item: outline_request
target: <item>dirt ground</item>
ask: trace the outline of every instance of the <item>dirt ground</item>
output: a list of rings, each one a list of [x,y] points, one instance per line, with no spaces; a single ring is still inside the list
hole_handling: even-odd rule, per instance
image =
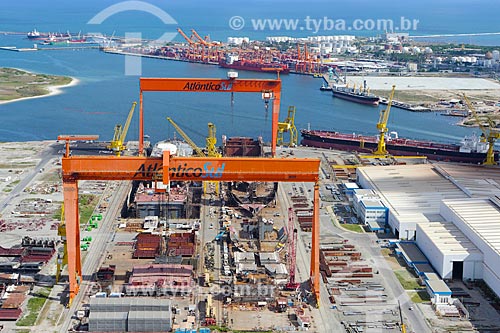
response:
[[[425,90],[397,90],[396,86],[395,97],[396,100],[413,104],[431,105],[442,100],[460,99],[462,93],[465,93],[472,102],[482,101],[481,102],[497,103],[500,99],[500,90]],[[371,90],[376,95],[388,98],[390,91],[388,90]]]
[[[231,327],[235,330],[243,330],[241,331],[251,330],[270,329],[282,327],[289,327],[297,325],[295,317],[291,312],[277,313],[273,312],[266,308],[236,306],[228,308],[228,319]]]

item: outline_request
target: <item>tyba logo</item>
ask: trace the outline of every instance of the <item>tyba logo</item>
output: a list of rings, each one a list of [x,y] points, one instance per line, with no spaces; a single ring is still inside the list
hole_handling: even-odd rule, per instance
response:
[[[129,11],[137,11],[151,14],[161,20],[166,25],[178,25],[177,21],[171,17],[168,13],[158,7],[143,1],[125,1],[109,6],[97,14],[86,23],[88,24],[99,25],[113,15]],[[141,57],[126,55],[125,58],[125,75],[142,75],[142,66]],[[149,43],[151,44],[164,45],[164,44],[173,40],[177,34],[177,32],[165,32],[161,37]],[[95,40],[101,38],[100,44],[104,46],[110,47],[113,42],[112,38],[105,38],[102,33],[92,33]],[[142,41],[142,32],[125,32],[125,39],[127,40]]]

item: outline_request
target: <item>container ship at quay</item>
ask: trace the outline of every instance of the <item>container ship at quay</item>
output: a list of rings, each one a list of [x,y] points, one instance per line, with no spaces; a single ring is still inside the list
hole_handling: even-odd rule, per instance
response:
[[[380,101],[379,97],[372,94],[369,91],[366,87],[366,82],[365,80],[363,89],[356,89],[355,87],[351,88],[344,84],[336,84],[331,87],[331,90],[334,97],[358,103],[363,104],[378,106]]]
[[[220,67],[225,68],[236,70],[240,70],[262,72],[267,72],[274,73],[278,72],[281,74],[289,74],[290,70],[288,66],[289,65],[277,63],[267,63],[263,62],[240,59],[237,55],[228,55],[225,60],[222,60],[219,64]]]
[[[431,160],[471,163],[480,164],[486,159],[486,155],[488,148],[488,142],[482,142],[478,136],[474,135],[465,137],[460,144],[448,144],[402,138],[399,138],[396,132],[392,132],[387,137],[386,147],[389,153],[393,155],[412,156],[425,156]],[[371,153],[377,149],[378,136],[366,136],[355,134],[340,133],[331,131],[307,130],[300,130],[303,138],[301,144],[306,146],[347,151],[356,151],[364,153]],[[495,155],[495,160],[498,160],[498,153],[496,150]]]

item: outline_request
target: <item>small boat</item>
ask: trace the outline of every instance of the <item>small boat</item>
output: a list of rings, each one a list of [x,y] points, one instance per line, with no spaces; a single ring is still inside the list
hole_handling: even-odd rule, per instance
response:
[[[323,84],[320,88],[321,91],[331,91],[332,89],[333,88],[327,85]]]

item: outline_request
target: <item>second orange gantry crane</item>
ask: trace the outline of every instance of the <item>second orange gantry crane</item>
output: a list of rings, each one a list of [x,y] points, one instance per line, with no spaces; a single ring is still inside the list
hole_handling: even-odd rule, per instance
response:
[[[78,180],[137,180],[141,181],[162,180],[165,184],[172,180],[193,181],[258,181],[281,182],[314,182],[314,216],[313,220],[311,262],[310,268],[311,288],[319,305],[320,284],[319,277],[319,159],[254,158],[204,157],[173,157],[166,150],[162,157],[128,156],[71,156],[69,149],[70,140],[77,137],[66,136],[60,138],[66,141],[66,153],[62,160],[62,171],[68,257],[69,296],[71,302],[78,292],[82,278],[82,265],[81,265],[78,200]],[[143,134],[142,91],[170,91],[261,92],[265,94],[273,92],[275,96],[273,112],[273,129],[272,152],[275,157],[277,128],[279,108],[279,95],[281,91],[281,80],[259,80],[181,79],[163,78],[147,79],[141,78],[139,141],[141,153],[143,149]]]

